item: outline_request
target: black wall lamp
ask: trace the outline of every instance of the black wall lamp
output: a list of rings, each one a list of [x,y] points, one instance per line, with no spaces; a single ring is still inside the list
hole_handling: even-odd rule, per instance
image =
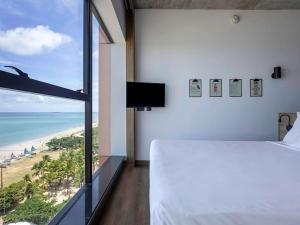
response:
[[[274,67],[274,72],[272,74],[272,78],[275,79],[280,79],[281,77],[281,67],[280,66],[278,67]]]
[[[286,126],[286,130],[289,131],[292,129],[293,125],[291,124],[291,120],[290,116],[286,114],[281,114],[283,115],[280,115],[279,119],[279,123],[283,122],[282,121],[282,117],[287,117],[288,119],[288,125]]]

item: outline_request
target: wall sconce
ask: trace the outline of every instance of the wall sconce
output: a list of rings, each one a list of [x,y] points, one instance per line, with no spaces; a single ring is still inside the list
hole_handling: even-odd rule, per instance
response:
[[[272,78],[275,79],[280,79],[281,77],[281,67],[280,66],[278,67],[274,67],[274,72],[272,74]]]
[[[282,121],[282,117],[287,117],[288,119],[288,125],[286,126],[286,130],[289,131],[291,130],[293,126],[292,126],[290,122],[291,122],[290,116],[286,114],[282,114],[284,115],[281,115],[278,122],[281,123]]]
[[[232,24],[236,24],[240,22],[240,16],[236,15],[233,15],[231,18],[231,22]]]

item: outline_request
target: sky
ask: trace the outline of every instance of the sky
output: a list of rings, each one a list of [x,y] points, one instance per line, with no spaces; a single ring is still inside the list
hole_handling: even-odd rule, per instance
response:
[[[4,65],[10,65],[15,66],[29,74],[30,78],[53,84],[74,90],[82,89],[83,85],[83,0],[1,0],[0,9],[0,70],[12,72],[12,70],[4,68]],[[41,111],[50,112],[58,112],[62,111],[73,112],[79,112],[84,110],[84,105],[82,102],[38,95],[17,92],[0,89],[0,112],[37,112]],[[93,44],[94,57],[93,74],[94,100],[93,105],[95,106],[93,111],[97,111],[98,103],[98,67],[97,63],[98,53],[98,32],[96,19],[94,19],[93,28],[94,37]]]

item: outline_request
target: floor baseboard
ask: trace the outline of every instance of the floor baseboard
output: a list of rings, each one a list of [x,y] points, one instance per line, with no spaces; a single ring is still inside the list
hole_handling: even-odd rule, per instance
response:
[[[135,166],[142,166],[149,167],[149,160],[135,160]]]

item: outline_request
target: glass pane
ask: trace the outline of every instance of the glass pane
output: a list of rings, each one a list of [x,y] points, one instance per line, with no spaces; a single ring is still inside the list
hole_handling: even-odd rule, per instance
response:
[[[83,72],[83,0],[55,0],[51,1],[45,0],[2,0],[0,6],[0,69],[12,72],[13,70],[3,67],[6,65],[15,66],[29,74],[30,78],[61,86],[74,90],[82,89],[83,85],[83,80],[82,76]]]
[[[93,110],[93,138],[92,142],[93,150],[93,174],[99,167],[99,118],[98,120],[99,114],[99,47],[100,49],[99,40],[99,24],[94,15],[93,17],[93,69],[92,73],[93,77],[93,96],[92,94],[93,104],[92,106]]]
[[[100,26],[95,16],[93,16],[93,123],[93,172],[95,172],[106,160],[110,153],[110,53],[110,46],[105,35]]]
[[[1,104],[0,113],[0,166],[3,176],[1,180],[0,199],[0,210],[1,220],[7,223],[27,222],[31,224],[46,224],[68,201],[79,189],[83,185],[84,179],[84,139],[83,135],[84,129],[84,103],[79,101],[74,101],[56,98],[10,91],[0,89],[0,100]]]

